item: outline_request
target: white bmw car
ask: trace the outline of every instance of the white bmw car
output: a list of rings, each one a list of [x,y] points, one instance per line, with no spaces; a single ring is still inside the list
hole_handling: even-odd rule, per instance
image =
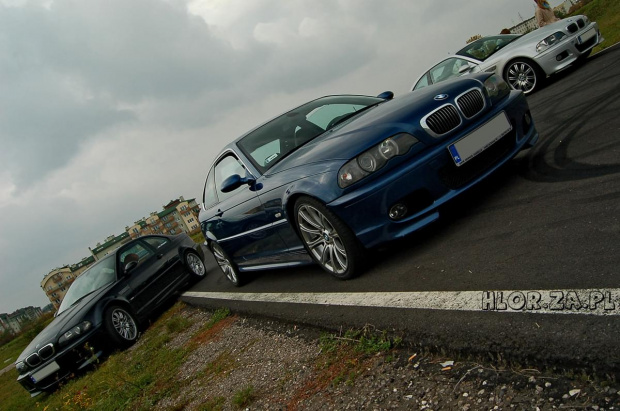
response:
[[[525,35],[517,35],[509,34],[484,37],[469,44],[454,55],[443,60],[423,74],[413,86],[413,91],[450,78],[481,71],[493,72],[502,77],[512,88],[528,94],[539,88],[547,77],[580,60],[585,60],[595,46],[604,41],[596,22],[592,22],[584,15],[573,16],[535,30]]]

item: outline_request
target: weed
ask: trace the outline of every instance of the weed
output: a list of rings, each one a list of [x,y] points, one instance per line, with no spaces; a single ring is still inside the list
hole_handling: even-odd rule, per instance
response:
[[[233,404],[240,408],[248,406],[256,397],[256,395],[253,387],[251,385],[235,393],[232,399]]]
[[[223,397],[219,396],[207,400],[204,404],[201,405],[200,411],[219,411],[224,409],[224,406],[227,400]]]

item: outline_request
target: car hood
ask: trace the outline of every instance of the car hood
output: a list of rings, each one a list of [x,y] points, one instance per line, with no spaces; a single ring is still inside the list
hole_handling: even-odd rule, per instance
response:
[[[82,300],[59,315],[44,329],[35,337],[17,359],[16,363],[22,361],[28,356],[42,347],[50,343],[57,344],[60,335],[81,322],[100,298],[113,284],[100,288]]]
[[[514,49],[530,44],[532,45],[532,53],[535,54],[535,47],[538,42],[559,31],[566,32],[566,27],[582,16],[573,16],[542,27],[532,31],[518,38],[491,56],[494,59],[500,56],[507,55],[505,54],[511,55]]]
[[[420,125],[420,119],[435,109],[444,105],[454,97],[474,87],[482,87],[481,81],[489,77],[492,73],[482,73],[462,78],[450,80],[404,94],[392,100],[386,101],[368,109],[359,115],[346,122],[327,131],[310,142],[294,151],[268,171],[267,175],[278,173],[296,167],[319,162],[325,162],[337,160],[347,161],[389,137],[402,132],[410,133],[427,145],[436,144],[438,140],[430,138]],[[448,99],[439,101],[434,99],[438,94],[448,94]]]

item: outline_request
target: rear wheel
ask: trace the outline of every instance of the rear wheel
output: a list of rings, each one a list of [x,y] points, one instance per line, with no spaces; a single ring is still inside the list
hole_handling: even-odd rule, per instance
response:
[[[210,247],[213,254],[216,260],[222,271],[228,280],[234,285],[238,287],[242,285],[241,279],[238,270],[236,266],[228,256],[224,250],[216,243],[211,243]]]
[[[320,202],[310,197],[302,197],[296,202],[294,215],[296,226],[305,247],[312,258],[326,271],[336,278],[344,280],[354,277],[363,263],[363,248],[351,230],[335,215]]]
[[[186,266],[189,270],[191,275],[195,278],[199,279],[205,277],[206,271],[204,264],[199,255],[192,251],[186,252],[185,259]]]
[[[544,75],[537,65],[527,60],[520,59],[512,61],[508,64],[505,70],[504,77],[506,81],[513,89],[523,91],[524,94],[529,94],[533,92],[541,86],[544,80]]]
[[[104,324],[107,334],[112,341],[113,344],[118,347],[126,347],[131,345],[138,339],[138,328],[137,323],[130,312],[121,306],[113,305],[107,309],[105,313]]]

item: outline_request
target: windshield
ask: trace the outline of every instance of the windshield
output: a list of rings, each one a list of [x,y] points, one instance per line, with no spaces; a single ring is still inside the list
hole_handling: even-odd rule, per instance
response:
[[[482,38],[471,43],[456,53],[458,55],[474,58],[478,60],[483,61],[487,59],[501,49],[521,36],[519,35],[501,35],[497,36],[491,36]]]
[[[363,96],[330,96],[313,101],[297,108],[271,121],[249,133],[237,143],[240,148],[253,163],[258,170],[263,173],[292,151],[333,127],[360,112],[385,100],[379,98]]]
[[[116,279],[115,260],[113,255],[106,257],[79,276],[70,287],[63,299],[58,311],[58,315],[75,304],[78,300],[91,293],[115,281]]]

